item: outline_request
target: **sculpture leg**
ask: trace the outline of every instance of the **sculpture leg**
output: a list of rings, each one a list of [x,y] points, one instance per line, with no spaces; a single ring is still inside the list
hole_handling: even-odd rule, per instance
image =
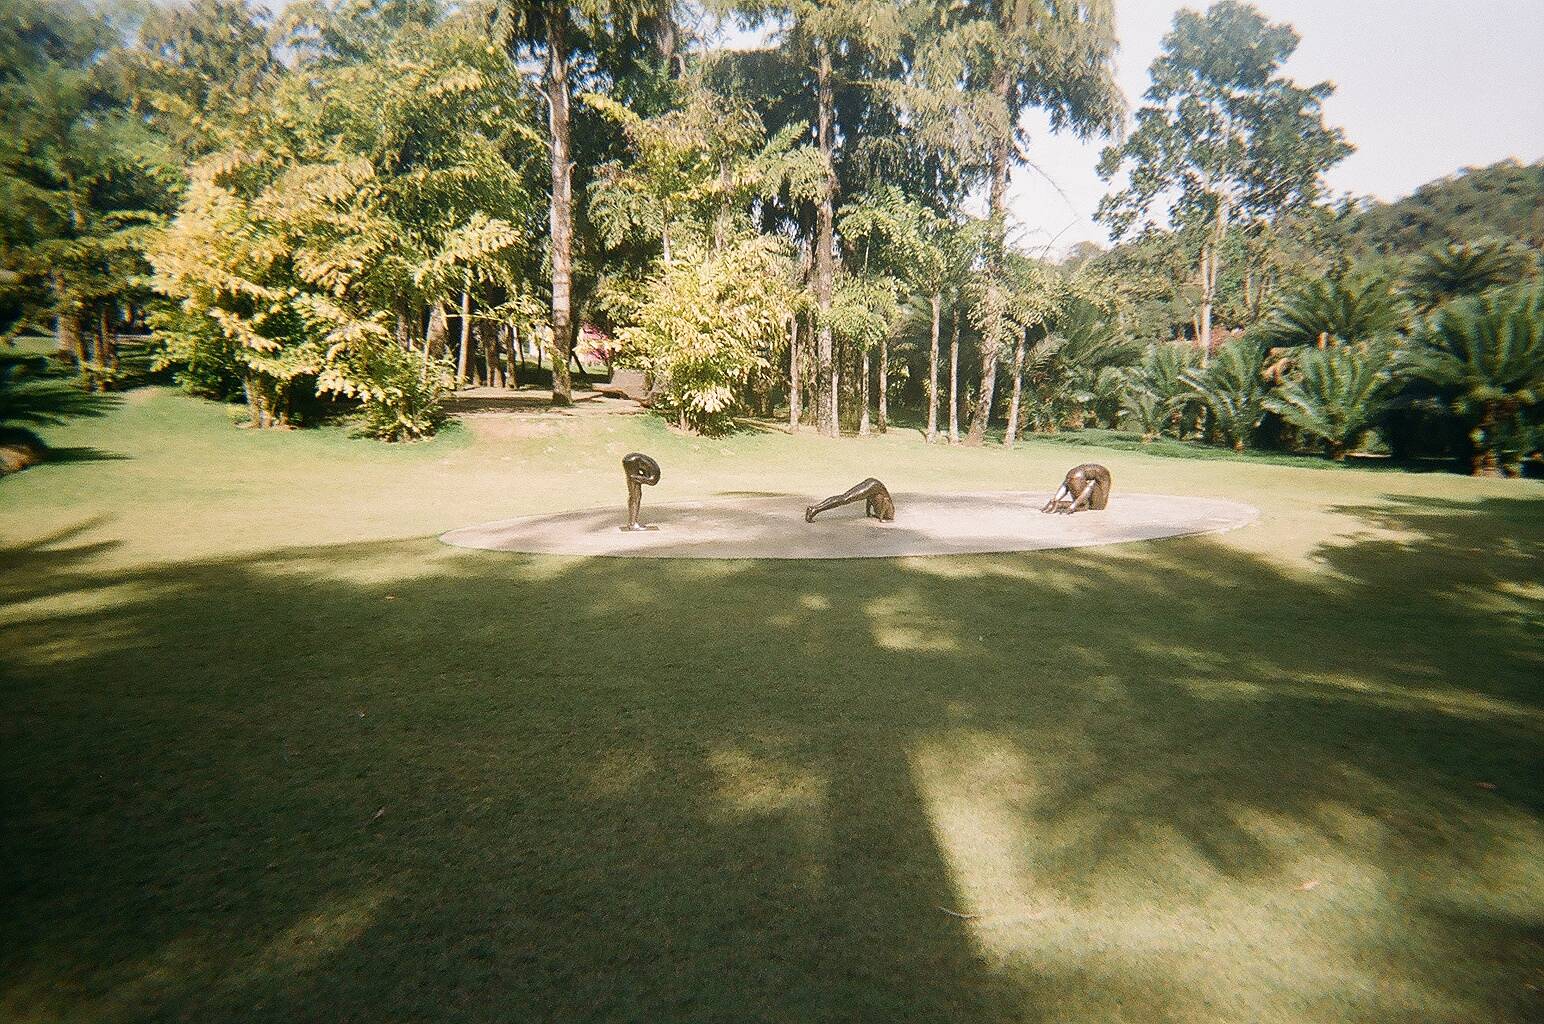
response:
[[[1090,480],[1076,498],[1064,512],[1069,515],[1079,510],[1086,508],[1095,486],[1094,481]]]
[[[628,479],[628,522],[622,529],[630,531],[636,531],[644,528],[640,521],[642,486],[637,480]]]

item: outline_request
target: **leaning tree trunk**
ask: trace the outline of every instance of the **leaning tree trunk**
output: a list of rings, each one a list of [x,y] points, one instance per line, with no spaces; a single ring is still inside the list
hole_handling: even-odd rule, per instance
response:
[[[931,298],[931,328],[927,395],[928,409],[926,440],[930,443],[937,441],[938,431],[938,402],[940,327],[942,296],[935,293]]]
[[[573,343],[572,294],[573,224],[572,165],[570,157],[569,58],[564,30],[565,15],[547,19],[547,55],[546,84],[549,114],[551,187],[550,221],[552,280],[552,405],[563,406],[572,405],[572,384],[568,365]]]
[[[834,108],[832,59],[828,48],[823,42],[818,44],[817,79],[817,140],[827,179],[817,211],[817,232],[815,258],[815,295],[817,307],[817,431],[826,436],[840,436],[840,426],[837,411],[837,378],[833,355],[834,346],[830,316],[834,283],[834,214],[837,184],[833,164],[833,130]]]
[[[867,349],[859,349],[860,366],[859,373],[860,409],[858,430],[859,436],[867,436],[870,431],[870,419],[869,415],[870,399],[870,354]]]
[[[989,193],[989,211],[997,234],[987,269],[992,288],[1000,287],[1002,251],[1005,245],[1006,219],[1006,204],[1012,154],[1012,128],[993,141],[991,155],[992,175]],[[984,440],[991,414],[995,387],[996,367],[1002,332],[1001,302],[994,299],[994,312],[981,343],[981,380],[978,400],[966,440],[967,445],[980,445]],[[1000,66],[992,72],[993,93],[1006,119],[1011,120],[1010,88],[1011,82],[1006,67]]]
[[[789,409],[789,427],[791,432],[797,432],[800,428],[800,421],[802,413],[802,399],[800,373],[801,356],[800,347],[799,318],[796,313],[790,317]]]
[[[1026,339],[1027,332],[1020,331],[1016,342],[1012,366],[1012,386],[1007,425],[1003,443],[1005,447],[1012,447],[1016,440],[1022,389],[1022,374],[1025,357]]]
[[[960,439],[958,418],[959,404],[959,342],[960,338],[959,313],[957,305],[952,314],[952,326],[950,351],[949,398],[949,439],[951,444],[958,444]]]

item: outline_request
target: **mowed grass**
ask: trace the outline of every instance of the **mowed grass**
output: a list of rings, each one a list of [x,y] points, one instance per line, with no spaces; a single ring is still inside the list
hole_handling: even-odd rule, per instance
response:
[[[925,448],[913,432],[835,442],[768,429],[716,440],[680,436],[649,417],[475,419],[431,443],[390,448],[327,431],[261,435],[233,429],[224,408],[145,390],[103,417],[50,432],[75,458],[0,481],[0,880],[0,1018],[9,1021],[1474,1021],[1533,1021],[1544,1007],[1544,833],[1540,817],[1544,485],[1182,459],[1033,442],[1014,451]],[[1122,490],[1224,496],[1261,507],[1258,524],[1226,535],[1062,552],[884,561],[736,562],[555,559],[446,548],[438,531],[513,514],[622,502],[620,455],[636,448],[657,456],[666,475],[644,502],[752,491],[821,497],[872,473],[896,490],[1051,489],[1071,462],[1097,456]]]

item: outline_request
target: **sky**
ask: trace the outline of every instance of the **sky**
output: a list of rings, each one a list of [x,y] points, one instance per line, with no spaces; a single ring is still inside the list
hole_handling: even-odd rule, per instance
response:
[[[1484,166],[1512,156],[1529,163],[1544,158],[1544,0],[1253,0],[1269,20],[1294,24],[1303,41],[1283,71],[1301,84],[1330,80],[1337,90],[1324,104],[1326,121],[1341,128],[1357,151],[1328,173],[1331,194],[1351,193],[1390,201],[1408,195],[1425,182],[1471,166]],[[1058,255],[1079,241],[1108,242],[1108,232],[1091,217],[1107,187],[1095,170],[1103,143],[1051,135],[1042,118],[1032,115],[1023,122],[1031,135],[1027,155],[1035,166],[1015,170],[1011,204],[1022,244]],[[1205,9],[1205,3],[1162,0],[1117,0],[1117,79],[1133,111],[1148,85],[1147,70],[1179,8]]]

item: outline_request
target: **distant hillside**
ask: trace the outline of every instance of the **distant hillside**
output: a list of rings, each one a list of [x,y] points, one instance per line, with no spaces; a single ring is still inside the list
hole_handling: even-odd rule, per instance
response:
[[[1352,237],[1370,249],[1386,253],[1410,252],[1435,244],[1499,235],[1519,238],[1536,247],[1544,247],[1544,160],[1527,166],[1513,159],[1482,168],[1470,168],[1421,186],[1413,195],[1392,203],[1373,203],[1357,215]]]

